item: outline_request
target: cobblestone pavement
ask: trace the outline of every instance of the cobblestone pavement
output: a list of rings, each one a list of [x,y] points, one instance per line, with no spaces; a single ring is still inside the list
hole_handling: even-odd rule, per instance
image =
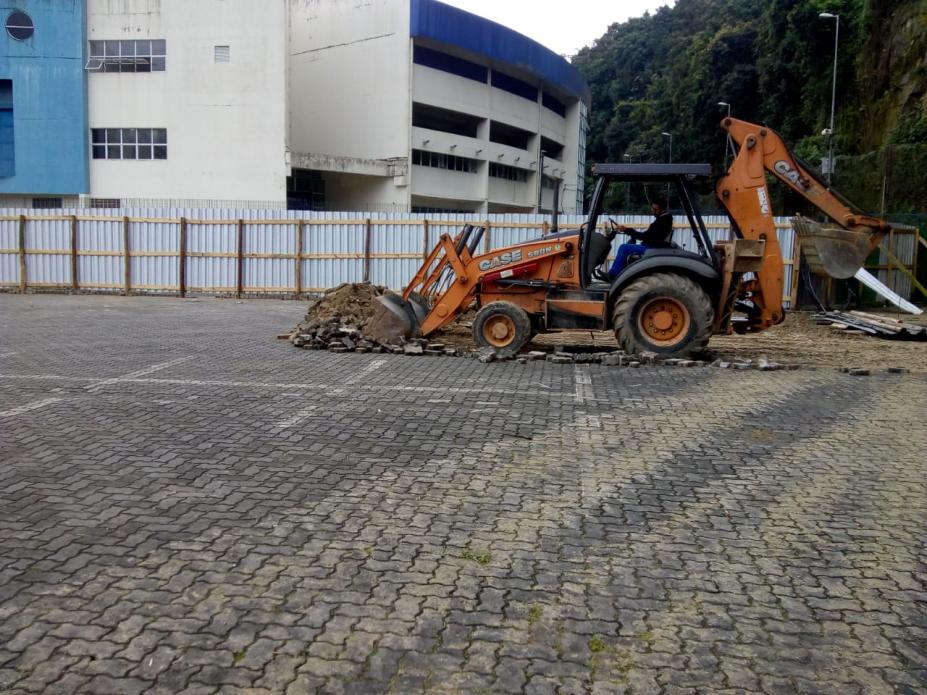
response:
[[[288,302],[2,295],[0,313],[0,693],[422,692],[450,693],[771,692],[927,692],[927,377],[920,375],[849,376],[832,371],[772,372],[509,363],[485,365],[464,359],[301,352],[272,337],[296,324],[305,306]]]

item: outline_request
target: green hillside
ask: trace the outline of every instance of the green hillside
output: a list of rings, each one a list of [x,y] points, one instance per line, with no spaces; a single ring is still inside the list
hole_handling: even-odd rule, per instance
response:
[[[674,6],[612,27],[590,47],[584,49],[572,60],[589,81],[592,92],[588,161],[622,161],[626,153],[646,161],[666,161],[669,141],[661,132],[673,132],[674,161],[709,161],[721,170],[725,143],[719,123],[726,111],[717,102],[730,102],[735,117],[766,124],[780,132],[799,154],[817,165],[825,146],[821,131],[829,124],[835,22],[817,17],[823,11],[841,15],[837,88],[836,144],[840,157],[835,184],[857,198],[864,207],[879,209],[884,187],[888,211],[927,213],[927,0],[678,0]]]

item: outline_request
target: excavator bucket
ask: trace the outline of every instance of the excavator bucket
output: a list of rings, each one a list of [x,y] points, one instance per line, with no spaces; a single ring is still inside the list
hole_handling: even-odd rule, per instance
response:
[[[385,294],[375,298],[373,312],[364,327],[364,335],[378,343],[390,345],[399,345],[420,336],[420,325],[428,313],[428,309],[419,301],[415,299],[404,300],[399,294]]]
[[[871,250],[870,243],[871,231],[850,231],[834,224],[822,224],[803,217],[796,217],[791,222],[802,243],[802,250],[812,271],[838,279],[852,278],[864,264]]]

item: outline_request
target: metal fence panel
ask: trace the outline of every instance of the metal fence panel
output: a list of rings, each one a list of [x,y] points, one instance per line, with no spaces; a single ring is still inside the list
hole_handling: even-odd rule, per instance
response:
[[[366,271],[371,282],[401,290],[442,234],[456,235],[463,224],[489,225],[479,252],[509,246],[540,237],[549,227],[549,216],[532,214],[439,214],[427,216],[427,232],[423,215],[391,212],[321,212],[256,209],[140,208],[56,211],[55,219],[30,218],[27,224],[27,276],[31,287],[70,285],[70,214],[79,216],[79,280],[81,289],[118,290],[125,289],[123,229],[124,217],[129,217],[130,282],[132,291],[148,293],[177,293],[180,284],[181,218],[186,219],[186,285],[190,292],[224,294],[237,291],[240,256],[242,290],[247,293],[291,294],[297,291],[297,263],[300,269],[299,289],[306,292],[320,291],[345,282],[361,282]],[[31,210],[11,210],[8,219],[0,220],[0,285],[16,287],[19,283],[18,239],[19,215],[31,215]],[[792,294],[795,237],[787,218],[776,219],[785,268],[785,298]],[[725,216],[708,216],[704,220],[713,243],[731,238],[730,222]],[[896,254],[907,264],[913,263],[915,238],[910,234],[895,234]],[[685,217],[677,219],[675,242],[690,251],[698,249]],[[905,296],[911,294],[910,282],[902,273],[883,271],[878,274]],[[652,221],[649,215],[614,215],[615,222],[642,230]],[[559,218],[560,230],[576,230],[586,221],[583,215],[564,215]],[[302,248],[296,248],[302,222]],[[243,220],[240,250],[238,220]],[[618,243],[628,240],[619,235]]]

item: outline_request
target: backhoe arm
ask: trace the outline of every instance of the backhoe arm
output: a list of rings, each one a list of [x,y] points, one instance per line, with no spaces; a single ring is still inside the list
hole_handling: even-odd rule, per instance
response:
[[[852,209],[800,164],[777,133],[763,126],[727,117],[721,124],[740,149],[727,174],[717,184],[716,193],[732,221],[736,231],[742,238],[764,240],[766,244],[762,267],[756,274],[756,281],[747,288],[758,313],[750,318],[754,329],[762,329],[779,322],[784,316],[782,305],[784,278],[784,267],[778,242],[766,179],[766,172],[770,173],[821,211],[841,228],[832,235],[843,233],[843,239],[829,239],[827,243],[840,245],[841,267],[861,266],[869,252],[877,247],[891,226],[883,220],[869,216]]]

